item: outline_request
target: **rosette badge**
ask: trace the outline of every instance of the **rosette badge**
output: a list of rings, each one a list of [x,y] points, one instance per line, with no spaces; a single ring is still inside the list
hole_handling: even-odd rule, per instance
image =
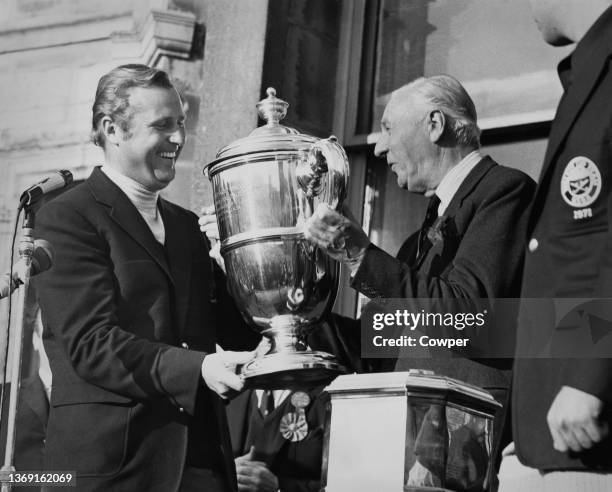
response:
[[[280,123],[288,111],[288,103],[277,97],[274,88],[268,88],[266,97],[257,104],[259,115],[266,124],[254,130],[251,134],[228,145],[219,151],[215,160],[204,169],[212,184],[221,242],[221,253],[225,262],[229,289],[245,319],[269,341],[270,349],[242,367],[242,374],[250,386],[273,388],[302,383],[323,382],[344,371],[332,355],[323,352],[310,350],[307,343],[308,334],[317,328],[331,309],[337,290],[339,266],[305,239],[301,225],[321,202],[338,209],[346,195],[349,171],[346,154],[334,137],[320,139],[301,133]]]

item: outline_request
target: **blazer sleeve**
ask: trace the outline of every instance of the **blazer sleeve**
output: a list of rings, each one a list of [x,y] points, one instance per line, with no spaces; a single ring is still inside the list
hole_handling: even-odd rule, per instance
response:
[[[201,385],[201,364],[207,353],[187,350],[136,336],[120,326],[116,296],[119,288],[114,278],[109,245],[102,233],[73,206],[53,200],[42,209],[37,219],[37,235],[49,241],[54,247],[55,255],[52,269],[37,278],[37,286],[45,327],[51,331],[78,376],[89,383],[135,400],[165,398],[176,406],[184,408],[190,415],[194,413],[197,392]]]
[[[368,249],[362,262],[351,283],[352,287],[371,298],[420,298],[424,299],[453,298],[482,298],[511,297],[514,284],[521,274],[527,213],[536,184],[525,175],[513,174],[511,178],[499,183],[494,183],[476,206],[476,210],[462,238],[450,268],[441,276],[431,277],[424,271],[414,268],[372,245]]]

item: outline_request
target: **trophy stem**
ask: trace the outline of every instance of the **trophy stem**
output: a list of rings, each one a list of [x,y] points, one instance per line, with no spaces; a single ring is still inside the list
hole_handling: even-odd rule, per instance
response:
[[[268,354],[273,354],[277,353],[282,354],[292,353],[306,351],[308,347],[306,340],[306,334],[311,331],[312,326],[297,326],[294,320],[286,320],[273,320],[270,328],[261,334],[269,338],[271,344],[271,348]]]
[[[304,324],[295,319],[279,317],[271,322],[271,327],[261,333],[270,341],[271,348],[264,356],[258,356],[243,366],[241,373],[248,387],[272,389],[295,387],[304,387],[316,384],[326,384],[339,374],[345,373],[346,369],[338,363],[334,356],[325,352],[309,350],[305,339],[312,329],[316,329],[316,324]]]

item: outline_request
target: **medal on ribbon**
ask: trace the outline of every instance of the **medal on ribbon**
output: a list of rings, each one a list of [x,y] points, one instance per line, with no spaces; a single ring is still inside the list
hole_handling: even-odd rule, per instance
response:
[[[305,415],[305,409],[311,401],[309,395],[300,391],[296,391],[291,397],[291,404],[295,407],[295,412],[290,412],[284,415],[281,419],[279,429],[282,436],[287,440],[293,442],[298,442],[304,439],[308,433],[308,426]]]
[[[296,412],[290,412],[283,416],[281,420],[279,429],[282,436],[287,440],[294,442],[302,441],[306,436],[308,432],[308,426],[304,417]]]
[[[291,404],[299,411],[300,409],[303,413],[304,410],[309,404],[311,400],[309,395],[302,391],[297,391],[292,394],[291,399]]]

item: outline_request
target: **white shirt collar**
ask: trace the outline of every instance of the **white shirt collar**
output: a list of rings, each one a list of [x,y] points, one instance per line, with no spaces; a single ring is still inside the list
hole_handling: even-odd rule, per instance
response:
[[[272,394],[274,399],[274,409],[281,405],[286,398],[291,394],[291,390],[285,389],[281,390],[273,390]],[[258,403],[258,407],[260,407],[262,401],[264,390],[260,389],[256,389],[256,395]]]
[[[438,208],[438,216],[442,216],[461,185],[468,175],[483,157],[479,150],[474,150],[466,156],[457,164],[450,169],[441,181],[435,192],[440,200],[440,204]]]

